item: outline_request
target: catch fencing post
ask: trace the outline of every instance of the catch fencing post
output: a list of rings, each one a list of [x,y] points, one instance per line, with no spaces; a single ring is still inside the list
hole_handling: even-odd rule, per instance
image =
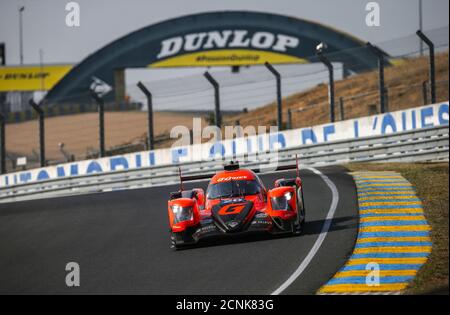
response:
[[[422,41],[426,43],[429,48],[429,77],[430,83],[431,99],[431,103],[434,104],[436,103],[436,88],[435,67],[435,55],[434,46],[433,42],[421,31],[419,29],[416,33]]]
[[[385,99],[385,90],[384,69],[384,53],[378,48],[374,46],[369,42],[366,45],[372,53],[376,56],[378,60],[379,78],[379,92],[380,110],[381,114],[386,112]]]
[[[329,81],[328,94],[329,98],[330,116],[330,122],[333,123],[335,122],[335,107],[334,86],[334,72],[332,63],[324,56],[321,50],[317,50],[317,55],[322,63],[327,67],[329,74]]]
[[[277,120],[278,130],[282,130],[283,129],[282,118],[282,102],[281,81],[281,76],[280,74],[269,62],[265,62],[265,65],[270,72],[274,75],[276,79],[277,99]]]
[[[143,83],[139,81],[137,85],[145,95],[147,99],[147,112],[148,124],[147,122],[148,130],[148,138],[147,145],[149,150],[153,150],[154,148],[154,137],[153,116],[153,109],[152,96],[151,92],[147,89]]]
[[[384,94],[385,108],[386,112],[389,112],[389,90],[386,86],[384,90]]]
[[[0,113],[0,174],[5,174],[6,172],[6,157],[5,138],[5,118],[3,114],[4,113]]]
[[[423,101],[423,105],[427,105],[428,103],[428,83],[429,82],[425,81],[423,82],[422,83],[422,89]]]
[[[37,104],[35,103],[33,99],[29,99],[29,105],[35,110],[38,115],[39,119],[39,135],[40,155],[40,164],[41,168],[46,166],[45,151],[45,137],[44,112],[41,107]]]
[[[344,101],[343,97],[340,97],[339,100],[340,115],[340,119],[341,121],[345,120],[344,107]]]
[[[293,128],[292,121],[292,110],[290,109],[288,109],[287,114],[288,116],[287,129],[291,129]]]
[[[207,70],[204,74],[205,78],[210,82],[214,89],[215,99],[215,109],[214,113],[215,125],[219,128],[221,128],[221,123],[220,100],[219,85],[218,83],[211,75]]]
[[[99,145],[100,157],[104,157],[105,155],[105,144],[104,123],[104,102],[102,98],[94,91],[91,90],[91,94],[92,98],[96,101],[98,109],[99,115]]]

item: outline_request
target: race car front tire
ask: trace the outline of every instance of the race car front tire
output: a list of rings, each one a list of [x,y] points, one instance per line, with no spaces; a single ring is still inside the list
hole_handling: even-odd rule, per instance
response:
[[[194,242],[191,235],[190,236],[189,232],[185,231],[180,233],[171,232],[171,248],[179,249],[193,244]]]

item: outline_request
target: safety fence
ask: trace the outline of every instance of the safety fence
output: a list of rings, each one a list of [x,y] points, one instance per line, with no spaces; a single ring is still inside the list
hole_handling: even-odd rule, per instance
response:
[[[93,102],[88,104],[62,104],[59,106],[43,106],[44,113],[45,117],[57,117],[62,116],[80,114],[85,113],[94,113],[98,110],[97,105]],[[5,117],[6,123],[18,123],[33,120],[38,118],[38,114],[31,108],[23,111],[14,112],[10,112],[6,113]],[[142,103],[124,103],[110,103],[106,104],[105,110],[114,112],[115,111],[138,111],[142,109]]]

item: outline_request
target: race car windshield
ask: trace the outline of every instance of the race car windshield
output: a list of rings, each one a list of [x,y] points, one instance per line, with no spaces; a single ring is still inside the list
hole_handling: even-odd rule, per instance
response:
[[[238,197],[244,195],[252,195],[259,194],[260,190],[259,186],[256,181],[252,180],[238,180],[236,181],[232,181],[222,182],[214,184],[209,185],[207,192],[207,199],[214,199],[225,198]]]

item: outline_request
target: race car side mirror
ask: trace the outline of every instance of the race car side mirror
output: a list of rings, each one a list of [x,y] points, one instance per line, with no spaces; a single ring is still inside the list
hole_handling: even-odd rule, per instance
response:
[[[203,189],[199,188],[194,188],[196,189],[192,189],[196,192],[196,197],[198,205],[200,210],[203,210],[205,206],[205,194]]]
[[[169,200],[177,199],[182,197],[182,193],[181,191],[178,191],[174,192],[170,192],[169,196]]]

